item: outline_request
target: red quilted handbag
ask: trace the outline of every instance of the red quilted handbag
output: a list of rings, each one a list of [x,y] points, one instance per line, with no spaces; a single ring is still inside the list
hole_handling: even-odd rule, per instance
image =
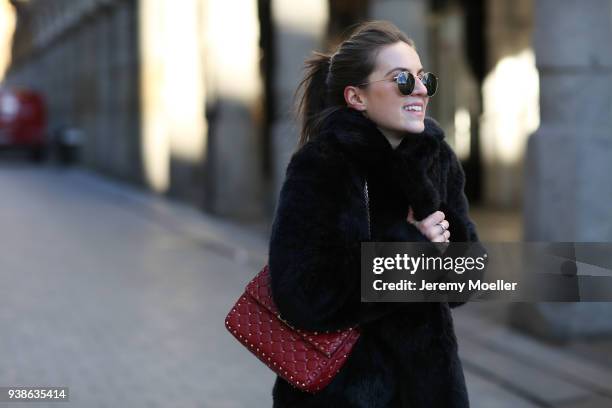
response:
[[[295,329],[282,320],[271,296],[269,269],[267,264],[247,286],[244,292],[227,316],[225,323],[228,330],[244,345],[263,362],[288,382],[301,390],[313,393],[320,390],[330,383],[346,361],[351,350],[359,337],[358,327],[332,332],[313,332]]]

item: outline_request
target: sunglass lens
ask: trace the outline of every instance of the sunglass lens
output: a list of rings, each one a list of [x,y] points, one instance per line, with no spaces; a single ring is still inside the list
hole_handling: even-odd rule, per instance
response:
[[[397,80],[398,88],[403,95],[409,95],[413,92],[415,85],[415,79],[413,75],[407,72],[402,72],[398,75]]]
[[[434,74],[430,73],[425,73],[423,77],[423,83],[427,89],[427,95],[431,97],[432,96],[436,93],[437,89],[438,82],[437,78]]]

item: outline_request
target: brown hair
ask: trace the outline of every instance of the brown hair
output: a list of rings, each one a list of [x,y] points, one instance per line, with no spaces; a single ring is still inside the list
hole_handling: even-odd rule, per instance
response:
[[[305,61],[305,74],[297,89],[296,96],[301,95],[296,107],[301,126],[298,148],[304,145],[318,130],[322,122],[332,113],[346,106],[344,98],[344,90],[346,86],[364,83],[375,67],[376,58],[381,48],[402,41],[415,48],[414,42],[393,24],[385,21],[371,21],[358,25],[349,38],[340,43],[333,55],[314,51],[312,56]]]

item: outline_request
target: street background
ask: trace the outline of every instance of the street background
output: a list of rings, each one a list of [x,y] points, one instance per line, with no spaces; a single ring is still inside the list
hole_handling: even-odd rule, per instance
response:
[[[0,325],[0,386],[70,386],[70,402],[48,404],[95,407],[270,407],[274,375],[238,344],[224,328],[224,317],[245,286],[266,261],[269,232],[284,172],[298,136],[291,103],[303,62],[312,50],[331,50],[356,22],[371,19],[389,19],[414,39],[425,67],[440,77],[440,90],[430,103],[427,113],[439,121],[465,169],[470,211],[483,241],[612,241],[612,159],[612,0],[181,0],[0,0]],[[612,407],[612,303],[517,304],[487,303],[462,306],[453,312],[473,407]],[[23,88],[41,94],[46,108],[45,155],[31,155],[6,143],[15,104],[4,96]]]
[[[266,261],[267,237],[256,224],[248,228],[205,215],[190,206],[102,177],[87,170],[25,164],[15,158],[4,158],[0,168],[0,188],[4,193],[0,205],[0,280],[0,323],[3,328],[0,338],[0,385],[69,386],[70,403],[19,403],[6,406],[143,407],[209,407],[213,408],[270,407],[274,374],[238,343],[224,328],[224,318],[246,284]],[[609,407],[612,402],[612,341],[579,340],[555,346],[503,326],[505,310],[494,303],[470,304],[453,310],[461,356],[464,363],[472,407]]]

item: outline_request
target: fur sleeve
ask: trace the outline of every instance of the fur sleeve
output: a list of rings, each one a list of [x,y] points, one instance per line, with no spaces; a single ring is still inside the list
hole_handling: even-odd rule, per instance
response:
[[[450,226],[449,230],[451,234],[450,240],[456,242],[477,242],[479,240],[474,222],[469,218],[469,204],[464,191],[465,185],[465,174],[461,165],[455,154],[449,146],[445,144],[449,164],[449,168],[447,182],[447,200],[441,204],[440,208],[445,214]]]
[[[358,226],[364,221],[349,213],[349,208],[354,206],[356,199],[350,188],[348,168],[343,158],[324,151],[324,147],[308,143],[292,157],[280,195],[271,234],[269,253],[272,295],[282,317],[296,327],[308,330],[334,330],[377,319],[401,306],[393,303],[361,303],[360,298],[360,242],[366,238]]]
[[[479,239],[474,222],[469,218],[469,204],[464,191],[465,183],[465,174],[461,165],[453,150],[449,146],[445,144],[449,165],[447,189],[447,200],[441,206],[441,210],[444,212],[449,223],[450,239],[453,242],[479,242]],[[483,250],[481,246],[469,248],[472,254],[481,254]],[[454,308],[462,305],[466,302],[449,302],[449,307]]]

